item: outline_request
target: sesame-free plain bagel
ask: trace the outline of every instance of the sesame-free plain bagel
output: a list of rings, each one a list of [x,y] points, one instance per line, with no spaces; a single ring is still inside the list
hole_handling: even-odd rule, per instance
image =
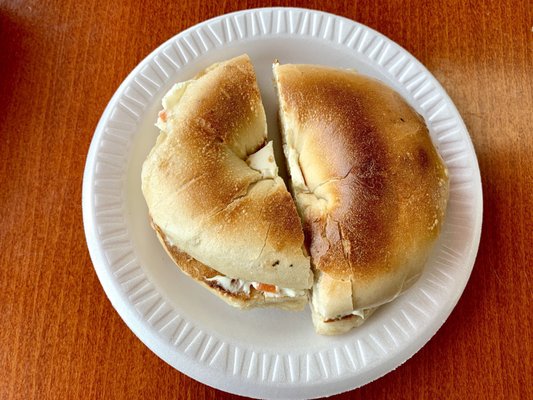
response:
[[[309,258],[305,253],[302,227],[293,201],[282,179],[278,176],[271,143],[267,144],[267,136],[265,115],[253,67],[248,56],[245,55],[211,66],[192,79],[174,86],[164,98],[157,125],[161,132],[142,169],[142,190],[147,203],[152,224],[161,242],[169,254],[182,270],[231,304],[240,307],[247,307],[273,304],[288,308],[301,308],[306,302],[306,290],[313,284]]]
[[[376,80],[351,71],[308,65],[281,65],[274,63],[274,73],[280,104],[279,110],[285,154],[292,182],[292,189],[303,224],[315,276],[311,299],[313,318],[317,332],[324,334],[342,333],[360,324],[377,307],[390,301],[416,281],[421,273],[429,253],[439,233],[444,216],[448,194],[448,178],[446,169],[432,142],[423,119],[395,91]]]

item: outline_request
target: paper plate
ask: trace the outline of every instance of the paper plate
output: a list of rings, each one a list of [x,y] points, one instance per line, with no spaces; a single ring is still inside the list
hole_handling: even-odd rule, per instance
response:
[[[96,272],[109,299],[131,330],[157,355],[178,370],[201,382],[228,392],[260,398],[306,398],[330,395],[359,387],[396,368],[423,346],[442,325],[459,299],[471,272],[479,243],[482,217],[482,197],[480,175],[473,147],[464,124],[453,103],[431,73],[411,55],[391,40],[361,24],[333,15],[305,9],[267,8],[242,11],[203,22],[177,35],[159,47],[136,67],[119,88],[109,103],[96,129],[88,154],[83,183],[83,214],[87,242]],[[183,275],[165,254],[149,225],[147,208],[140,189],[141,164],[155,142],[158,131],[154,125],[163,95],[175,82],[187,80],[212,63],[248,52],[255,66],[267,114],[270,137],[278,137],[276,114],[277,103],[272,82],[271,61],[321,64],[353,69],[380,79],[397,90],[426,120],[432,137],[449,169],[451,180],[449,207],[441,236],[422,278],[401,297],[380,309],[360,328],[339,337],[325,337],[315,334],[308,309],[299,313],[262,309],[244,312],[230,307]]]

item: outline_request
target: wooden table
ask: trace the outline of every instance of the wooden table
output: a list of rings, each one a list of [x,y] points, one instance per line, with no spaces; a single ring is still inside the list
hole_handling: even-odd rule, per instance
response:
[[[216,15],[244,8],[281,4],[267,1],[213,2],[185,0],[169,2],[155,1],[142,6],[130,1],[25,1],[0,0],[0,399],[66,398],[219,399],[236,397],[205,386],[174,370],[151,352],[129,330],[109,303],[95,274],[86,247],[81,214],[81,184],[85,159],[94,128],[110,97],[133,67],[160,43],[189,26]],[[456,309],[437,335],[407,363],[374,383],[337,397],[348,399],[453,398],[533,398],[532,342],[533,168],[532,112],[533,108],[532,6],[526,1],[453,1],[425,2],[412,0],[382,3],[358,1],[291,1],[284,5],[305,6],[344,15],[376,29],[407,49],[433,72],[455,102],[468,127],[478,154],[484,189],[484,221],[480,249],[472,277]]]

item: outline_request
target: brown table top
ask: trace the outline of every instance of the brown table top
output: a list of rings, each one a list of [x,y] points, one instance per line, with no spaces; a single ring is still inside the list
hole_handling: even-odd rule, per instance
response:
[[[133,335],[108,301],[92,267],[85,241],[81,210],[81,183],[86,154],[97,122],[112,94],[131,69],[159,44],[184,29],[213,16],[240,9],[281,4],[267,1],[205,2],[186,0],[169,2],[155,1],[142,5],[127,1],[26,1],[0,0],[0,399],[63,398],[201,398],[216,399],[236,397],[200,384],[164,363]],[[359,21],[385,34],[416,56],[442,83],[465,120],[478,155],[484,192],[484,220],[480,249],[470,281],[453,314],[430,342],[405,364],[379,380],[336,398],[459,398],[533,398],[532,341],[532,267],[533,107],[532,6],[526,1],[455,1],[422,2],[410,0],[385,2],[347,1],[293,1],[282,4],[318,8]]]

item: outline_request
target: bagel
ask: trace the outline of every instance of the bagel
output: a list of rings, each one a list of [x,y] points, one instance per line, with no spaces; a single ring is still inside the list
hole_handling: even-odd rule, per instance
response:
[[[285,157],[290,175],[292,190],[301,219],[314,273],[314,283],[311,295],[311,306],[315,328],[318,333],[330,335],[343,333],[362,323],[378,307],[394,299],[418,279],[442,225],[448,196],[448,175],[444,164],[433,145],[424,121],[395,91],[378,81],[351,71],[308,65],[281,65],[275,62],[273,69],[280,104],[279,113]]]
[[[273,305],[289,309],[301,309],[307,303],[307,290],[311,287],[313,277],[308,256],[305,251],[303,231],[293,200],[278,172],[271,145],[267,140],[266,118],[252,63],[248,57],[244,55],[211,66],[189,81],[177,84],[165,95],[157,124],[161,132],[142,167],[142,191],[147,204],[152,225],[166,251],[184,272],[231,305],[242,308]]]

